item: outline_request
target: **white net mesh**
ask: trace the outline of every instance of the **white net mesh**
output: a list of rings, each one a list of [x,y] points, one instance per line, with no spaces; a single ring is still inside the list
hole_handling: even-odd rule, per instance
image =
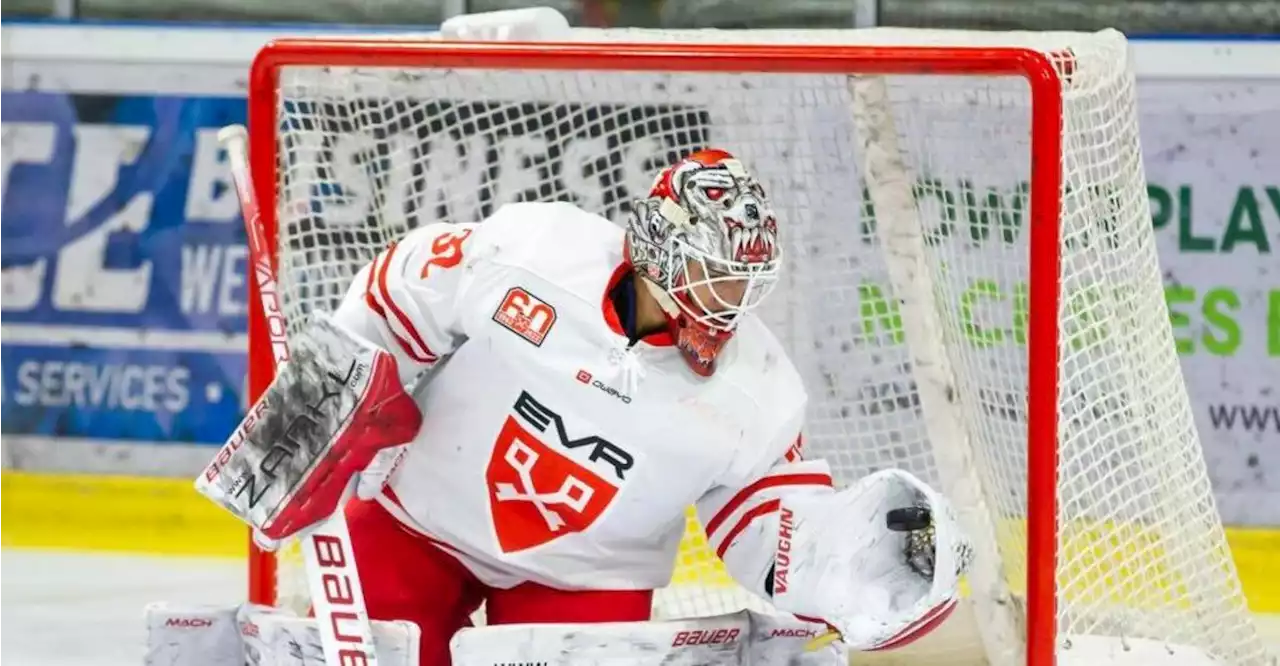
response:
[[[809,455],[828,458],[841,483],[889,466],[905,467],[949,491],[967,482],[990,555],[983,564],[1000,584],[973,591],[975,601],[1006,586],[1014,624],[1020,624],[1026,561],[1027,326],[1039,307],[1029,299],[1028,210],[1031,98],[1023,79],[964,76],[898,76],[885,78],[890,135],[906,165],[910,195],[899,209],[875,211],[884,184],[867,180],[862,146],[877,141],[854,123],[860,106],[845,75],[511,71],[404,68],[288,67],[280,73],[279,273],[287,318],[295,324],[314,308],[332,309],[356,271],[408,228],[433,221],[478,222],[504,201],[567,199],[621,223],[631,197],[644,193],[656,168],[704,145],[727,148],[755,169],[775,201],[788,257],[789,273],[763,315],[790,351],[812,395],[806,437]],[[1070,48],[1074,65],[1064,84],[1059,400],[1058,632],[1146,638],[1193,646],[1233,664],[1261,663],[1262,650],[1250,624],[1219,523],[1167,323],[1138,149],[1134,98],[1124,41],[1118,34],[979,34],[878,30],[822,33],[625,33],[627,39],[1028,45],[1048,53]],[[734,609],[745,601],[691,529],[674,585],[658,598],[662,616],[706,614]],[[921,228],[928,289],[912,292],[893,277],[879,225]],[[929,435],[932,406],[918,388],[921,344],[946,359],[953,389],[945,421],[962,432]],[[285,556],[278,579],[281,600],[306,597],[300,564]],[[924,303],[935,329],[914,332],[903,313]],[[949,474],[952,448],[967,442],[968,470]],[[618,41],[614,33],[589,32],[587,38]]]

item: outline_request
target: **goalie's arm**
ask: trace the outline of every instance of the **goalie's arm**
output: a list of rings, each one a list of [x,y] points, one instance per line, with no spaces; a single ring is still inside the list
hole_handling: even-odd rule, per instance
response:
[[[908,473],[890,469],[864,477],[845,489],[834,491],[826,462],[801,460],[798,444],[766,471],[739,487],[716,487],[699,501],[697,507],[711,546],[734,578],[747,589],[803,619],[825,622],[839,631],[848,647],[861,650],[891,649],[905,645],[939,627],[955,606],[958,580],[968,564],[970,548],[944,498]],[[925,524],[904,526],[901,519],[905,507],[913,517],[924,516]]]
[[[412,440],[422,419],[417,404],[405,389],[464,341],[458,313],[471,271],[465,262],[474,225],[437,224],[416,230],[377,255],[355,278],[338,310],[331,316],[316,312],[291,339],[291,357],[197,481],[197,488],[256,528],[268,540],[280,540],[324,519],[338,508],[351,479],[358,474],[361,496],[376,495],[395,465],[397,447]]]
[[[471,275],[470,264],[474,257],[476,224],[442,224],[424,226],[411,232],[381,252],[356,275],[334,316],[335,321],[351,332],[373,343],[394,356],[402,383],[407,385],[457,348],[466,338],[459,321],[459,313]]]
[[[832,478],[828,464],[823,460],[803,461],[800,452],[803,439],[798,435],[788,451],[764,472],[754,475],[743,485],[718,485],[701,498],[696,505],[700,522],[704,527],[710,547],[723,562],[735,580],[755,594],[767,599],[773,595],[774,557],[782,498],[788,494],[803,493],[832,493]]]

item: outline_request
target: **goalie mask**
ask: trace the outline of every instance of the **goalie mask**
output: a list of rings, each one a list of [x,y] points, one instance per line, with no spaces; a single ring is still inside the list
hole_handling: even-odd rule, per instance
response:
[[[732,335],[742,315],[759,305],[776,284],[781,264],[776,219],[762,187],[730,153],[720,150],[701,150],[660,172],[647,198],[635,201],[626,237],[626,254],[667,315],[669,328],[676,345],[697,375],[709,376],[714,372],[716,357]]]

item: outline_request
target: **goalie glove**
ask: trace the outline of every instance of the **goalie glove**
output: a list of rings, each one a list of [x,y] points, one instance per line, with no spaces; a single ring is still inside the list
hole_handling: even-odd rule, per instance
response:
[[[337,509],[354,477],[368,466],[379,451],[411,441],[421,426],[421,413],[416,403],[400,383],[394,358],[387,352],[347,331],[325,315],[317,315],[297,338],[291,356],[227,442],[195,482],[198,490],[255,528],[255,537],[267,547],[327,518]]]
[[[909,473],[888,469],[865,477],[839,493],[789,495],[781,500],[778,543],[774,561],[773,602],[781,610],[826,621],[849,648],[862,651],[891,649],[906,645],[940,625],[956,605],[959,579],[967,569],[973,552],[945,498]]]

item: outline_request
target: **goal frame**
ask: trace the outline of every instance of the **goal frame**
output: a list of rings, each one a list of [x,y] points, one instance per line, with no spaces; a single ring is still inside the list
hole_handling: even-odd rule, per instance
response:
[[[278,270],[278,145],[279,75],[281,68],[293,66],[345,66],[560,71],[606,71],[714,73],[1001,76],[1025,78],[1030,93],[1029,300],[1027,344],[1027,446],[1026,663],[1038,666],[1054,663],[1057,626],[1056,607],[1058,435],[1058,370],[1063,102],[1062,77],[1047,55],[1024,47],[981,47],[632,43],[488,42],[416,41],[350,37],[275,40],[261,49],[252,63],[248,85],[248,118],[251,172],[260,175],[253,184],[261,207],[261,224]],[[274,377],[270,335],[262,308],[249,308],[249,399],[256,402]],[[259,549],[250,537],[249,600],[270,605],[276,601],[276,562],[274,554]],[[255,282],[249,280],[250,303],[262,299]]]

